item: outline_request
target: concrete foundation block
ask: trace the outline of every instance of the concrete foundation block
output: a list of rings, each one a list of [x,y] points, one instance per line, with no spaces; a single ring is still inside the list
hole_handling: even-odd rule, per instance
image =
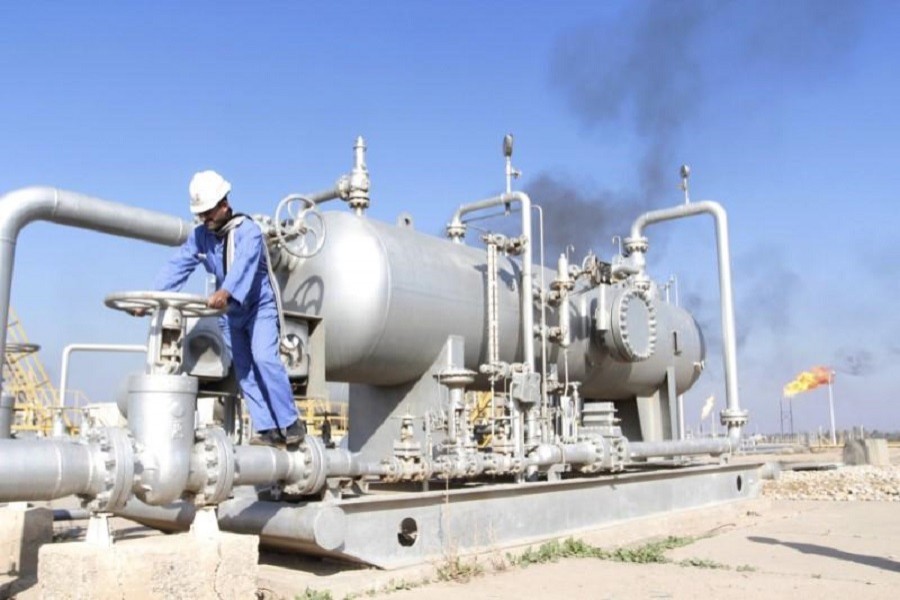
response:
[[[890,461],[887,442],[885,439],[867,439],[865,440],[852,440],[845,445],[843,451],[843,462],[847,465],[859,465],[890,466]]]
[[[38,591],[41,598],[67,600],[181,599],[188,598],[200,600],[256,598],[258,570],[258,536],[223,533],[214,538],[203,538],[188,533],[120,541],[109,548],[103,548],[82,542],[46,545],[41,549],[38,576]]]
[[[5,575],[32,579],[37,576],[38,553],[41,546],[52,541],[53,529],[53,512],[49,509],[31,507],[24,503],[14,503],[0,508],[0,575]]]

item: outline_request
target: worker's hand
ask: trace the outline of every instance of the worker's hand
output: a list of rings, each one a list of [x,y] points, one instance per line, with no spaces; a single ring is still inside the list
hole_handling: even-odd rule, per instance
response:
[[[130,315],[137,317],[143,317],[150,311],[146,308],[135,308],[127,311]]]
[[[230,294],[227,290],[221,289],[210,295],[207,301],[207,306],[211,308],[218,309],[225,308],[230,297]]]

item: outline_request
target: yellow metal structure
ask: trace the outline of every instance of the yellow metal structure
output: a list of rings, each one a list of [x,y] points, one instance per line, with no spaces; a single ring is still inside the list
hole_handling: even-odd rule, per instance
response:
[[[40,346],[29,342],[23,327],[14,310],[10,306],[5,359],[2,370],[4,392],[11,394],[15,398],[13,427],[13,433],[32,432],[42,435],[49,435],[52,431],[55,412],[59,399],[58,392],[37,355]],[[63,415],[67,430],[71,433],[75,432],[80,408],[76,407],[67,407]],[[76,397],[76,403],[80,404],[82,399],[79,393]]]
[[[348,413],[348,406],[343,403],[332,403],[326,400],[315,398],[307,398],[300,401],[300,413],[306,424],[309,434],[317,436],[322,436],[326,419],[330,428],[330,438],[335,444],[347,434],[349,424]]]
[[[487,392],[469,392],[467,395],[467,402],[470,407],[470,422],[473,429],[477,433],[478,445],[483,448],[490,446],[493,440],[490,431],[490,424],[503,416],[502,408],[493,403],[494,393],[489,391]]]

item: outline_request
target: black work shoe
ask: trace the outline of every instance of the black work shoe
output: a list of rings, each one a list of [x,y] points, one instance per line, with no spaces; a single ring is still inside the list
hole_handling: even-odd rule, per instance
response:
[[[250,445],[259,446],[283,447],[285,443],[278,430],[274,429],[260,431],[248,441]]]
[[[285,430],[284,440],[287,447],[295,447],[300,445],[306,434],[307,430],[304,422],[298,419]]]

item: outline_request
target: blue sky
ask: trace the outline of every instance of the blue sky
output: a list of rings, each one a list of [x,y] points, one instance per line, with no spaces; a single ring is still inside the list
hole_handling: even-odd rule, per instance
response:
[[[504,188],[501,136],[515,133],[519,186],[546,208],[548,240],[570,236],[579,259],[589,247],[608,260],[612,233],[626,234],[631,221],[645,209],[679,204],[678,166],[692,165],[691,197],[721,201],[731,218],[742,403],[751,410],[750,431],[777,431],[780,390],[796,374],[820,363],[838,369],[835,393],[837,424],[900,429],[897,395],[900,390],[900,317],[892,304],[899,293],[898,140],[900,136],[900,5],[894,2],[770,1],[747,2],[100,2],[8,2],[0,11],[0,70],[4,90],[0,113],[0,193],[29,185],[50,185],[187,217],[187,182],[194,171],[214,167],[234,182],[233,201],[244,212],[272,213],[281,196],[327,188],[351,166],[353,139],[365,135],[372,183],[372,218],[393,221],[402,210],[412,213],[420,230],[439,233],[457,205],[496,194]],[[101,300],[109,292],[147,288],[171,249],[38,222],[19,236],[12,303],[55,378],[63,345],[74,342],[141,343],[146,323],[105,309]],[[714,240],[711,221],[701,218],[649,228],[651,273],[658,281],[677,275],[681,302],[693,310],[712,344],[706,376],[686,396],[689,425],[710,393],[724,403],[718,324]],[[134,360],[83,356],[73,363],[73,384],[96,400],[107,399]],[[818,389],[795,399],[795,425],[806,430],[828,426],[827,395]]]

